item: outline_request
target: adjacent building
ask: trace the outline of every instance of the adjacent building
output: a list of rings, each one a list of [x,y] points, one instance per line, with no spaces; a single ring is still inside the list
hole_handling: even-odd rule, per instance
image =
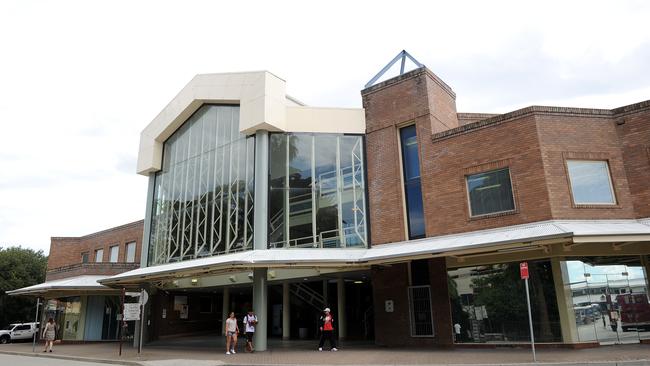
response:
[[[529,341],[523,283],[519,276],[520,261],[529,264],[535,338],[542,343],[575,346],[644,341],[650,337],[650,305],[647,297],[650,243],[650,100],[612,110],[534,106],[502,114],[457,112],[453,88],[421,64],[415,69],[379,83],[370,83],[362,91],[363,109],[310,107],[286,94],[286,81],[268,71],[196,75],[141,133],[137,171],[150,179],[141,248],[136,255],[140,268],[120,267],[120,273],[92,272],[106,276],[97,281],[104,288],[136,290],[146,289],[151,296],[145,311],[145,337],[148,341],[217,330],[228,312],[254,309],[261,320],[256,333],[257,350],[266,350],[268,337],[288,339],[314,337],[318,312],[328,305],[334,312],[340,339],[372,339],[378,345],[450,346],[481,343],[515,344]],[[74,253],[78,266],[97,257],[98,248],[74,244],[85,249]],[[108,241],[101,257],[113,258]],[[116,257],[123,261],[127,249],[120,249]]]
[[[50,248],[45,283],[11,291],[8,294],[39,297],[42,304],[41,322],[45,322],[52,317],[59,326],[57,338],[66,341],[102,341],[118,339],[119,319],[121,308],[120,290],[104,286],[97,282],[113,275],[139,268],[143,228],[143,220],[80,237],[52,237]]]

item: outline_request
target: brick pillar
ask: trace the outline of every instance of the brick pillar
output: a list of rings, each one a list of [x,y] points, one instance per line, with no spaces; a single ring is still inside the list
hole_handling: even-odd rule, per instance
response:
[[[430,277],[432,309],[436,344],[443,346],[453,346],[453,328],[451,312],[451,306],[448,291],[448,281],[446,263],[445,258],[435,258],[429,260],[429,273]]]

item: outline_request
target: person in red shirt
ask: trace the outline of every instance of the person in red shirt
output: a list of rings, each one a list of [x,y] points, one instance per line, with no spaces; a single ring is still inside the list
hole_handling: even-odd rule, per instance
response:
[[[329,308],[325,308],[320,318],[320,333],[321,333],[318,351],[322,351],[326,339],[328,339],[331,347],[331,351],[337,351],[336,345],[333,333],[334,329],[333,324],[334,324],[334,320]]]

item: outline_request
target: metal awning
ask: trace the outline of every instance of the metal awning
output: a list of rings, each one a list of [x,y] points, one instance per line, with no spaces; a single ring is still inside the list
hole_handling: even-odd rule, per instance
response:
[[[108,278],[111,276],[97,275],[85,275],[57,280],[49,281],[43,283],[5,292],[10,295],[23,295],[40,296],[51,292],[55,292],[59,293],[64,292],[73,292],[77,293],[85,291],[114,291],[114,290],[97,282]]]
[[[268,268],[279,267],[319,267],[340,268],[400,262],[420,258],[442,257],[467,253],[478,253],[503,248],[518,248],[533,247],[544,241],[584,242],[591,241],[617,241],[623,239],[629,242],[650,241],[650,219],[635,220],[553,220],[443,236],[386,244],[376,245],[369,249],[302,249],[275,249],[246,251],[137,269],[99,280],[106,285],[132,284],[192,276],[196,276],[262,267]]]

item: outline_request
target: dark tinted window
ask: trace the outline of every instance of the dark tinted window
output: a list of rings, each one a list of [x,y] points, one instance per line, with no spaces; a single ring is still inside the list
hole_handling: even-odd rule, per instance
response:
[[[407,216],[409,239],[413,239],[420,238],[425,236],[425,229],[420,176],[419,159],[417,138],[415,125],[400,129],[400,143],[401,141],[403,172],[405,185],[404,189],[406,201]]]
[[[511,211],[515,209],[509,170],[508,168],[482,173],[467,176],[467,183],[471,212],[471,216],[476,216],[507,211]]]

